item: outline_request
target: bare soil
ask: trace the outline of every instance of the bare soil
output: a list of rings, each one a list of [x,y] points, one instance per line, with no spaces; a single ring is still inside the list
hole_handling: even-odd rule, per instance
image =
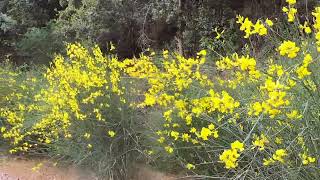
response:
[[[48,160],[32,160],[20,159],[8,157],[0,157],[0,180],[98,180],[98,178],[88,171],[71,166],[67,167],[62,167]],[[157,171],[142,165],[138,165],[134,168],[134,172],[130,178],[130,180],[173,180],[177,178],[172,175],[168,175]]]
[[[0,168],[0,180],[93,180],[98,179],[93,176],[93,173],[89,173],[74,167],[58,167],[53,163],[49,161],[39,160],[28,160],[18,159],[7,158],[1,159]]]

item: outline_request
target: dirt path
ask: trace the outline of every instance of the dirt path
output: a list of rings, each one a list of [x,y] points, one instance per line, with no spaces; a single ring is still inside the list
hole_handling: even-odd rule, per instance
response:
[[[2,157],[0,165],[0,180],[93,180],[97,179],[91,173],[85,172],[74,167],[56,167],[54,163],[48,161],[38,160],[31,160],[33,161],[27,160],[7,158],[3,159]]]
[[[29,160],[13,158],[4,157],[0,157],[0,180],[97,180],[97,178],[91,173],[87,171],[81,170],[75,167],[61,167],[55,165],[54,163],[47,160]],[[177,179],[173,177],[149,168],[144,166],[138,165],[134,170],[134,175],[133,173],[129,180],[172,180]]]

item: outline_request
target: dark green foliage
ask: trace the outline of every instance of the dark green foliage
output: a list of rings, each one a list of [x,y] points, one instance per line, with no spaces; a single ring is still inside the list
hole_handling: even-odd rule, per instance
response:
[[[47,26],[50,21],[57,26],[54,30],[55,34],[65,41],[83,41],[92,43],[105,44],[109,42],[100,42],[96,39],[104,33],[117,33],[120,37],[115,44],[128,51],[120,50],[121,56],[126,57],[139,54],[140,50],[149,47],[158,50],[172,48],[186,55],[192,55],[200,49],[204,48],[229,49],[216,42],[212,42],[212,38],[216,35],[214,31],[216,27],[220,30],[228,29],[227,36],[231,42],[237,42],[239,38],[237,33],[234,29],[234,17],[239,14],[253,18],[265,16],[271,17],[279,15],[280,9],[285,2],[284,0],[272,0],[268,1],[258,0],[188,0],[129,0],[125,1],[113,0],[31,0],[27,1],[15,0],[2,0],[0,3],[0,9],[13,19],[18,25],[14,27],[19,30],[17,34],[22,34],[26,32],[28,28],[37,27],[37,28]],[[300,11],[310,12],[316,1],[312,0],[299,2],[299,7]]]
[[[54,53],[59,53],[64,47],[63,41],[53,32],[54,24],[51,24],[46,27],[40,28],[32,28],[27,31],[19,42],[17,42],[17,46],[18,54],[23,57],[24,57],[24,61],[27,63],[42,64],[48,64],[53,58]]]
[[[150,47],[156,50],[169,49],[173,49],[186,55],[193,55],[199,50],[205,48],[215,51],[221,50],[228,51],[236,49],[241,46],[234,18],[238,13],[253,18],[265,16],[271,17],[279,15],[280,9],[284,2],[283,0],[273,0],[269,1],[255,0],[241,0],[237,1],[231,0],[131,0],[124,1],[112,0],[32,0],[28,1],[14,0],[5,0],[0,3],[0,8],[4,10],[12,20],[16,21],[15,33],[20,35],[29,32],[24,36],[24,40],[31,38],[30,32],[36,33],[40,40],[46,39],[54,33],[54,39],[58,39],[62,41],[71,42],[77,41],[82,42],[84,41],[90,44],[98,43],[106,52],[108,48],[104,47],[111,40],[118,48],[118,55],[123,58],[137,56],[144,49]],[[214,39],[216,34],[215,27],[220,31],[227,30],[225,33],[226,41],[234,43],[231,44],[224,44]],[[49,23],[56,28],[50,28],[51,33],[47,34],[42,32],[43,37],[39,37],[42,33],[26,29],[31,28],[39,28],[47,26]],[[303,1],[299,4],[300,10],[311,11],[315,1]],[[116,34],[117,38],[100,38],[106,34]],[[28,44],[33,44],[22,41],[19,45],[19,49]],[[7,27],[7,23],[0,27]]]
[[[36,27],[44,26],[52,19],[56,18],[56,17],[58,10],[62,10],[62,6],[60,5],[59,0],[31,0],[27,1],[15,0],[8,0],[7,6],[6,9],[7,13],[16,20],[21,27],[21,28]]]

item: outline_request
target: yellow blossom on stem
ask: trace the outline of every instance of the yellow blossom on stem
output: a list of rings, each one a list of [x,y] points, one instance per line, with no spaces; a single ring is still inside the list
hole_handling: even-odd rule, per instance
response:
[[[283,56],[287,55],[290,58],[294,58],[296,57],[298,52],[299,52],[300,48],[296,46],[296,43],[291,41],[285,41],[279,46],[278,51],[281,53],[279,54]]]
[[[109,129],[108,134],[110,137],[114,137],[116,134],[114,131],[110,130]]]
[[[286,1],[289,5],[293,5],[296,4],[296,0],[286,0]]]
[[[284,157],[287,156],[286,150],[284,149],[278,149],[277,151],[276,149],[275,155],[274,153],[272,159],[273,157],[273,159],[278,161],[282,163],[284,163]]]
[[[190,169],[195,169],[195,165],[194,165],[190,163],[189,162],[186,166],[187,169],[192,170]]]
[[[172,154],[174,150],[171,146],[166,146],[165,149],[169,154]]]
[[[259,136],[255,138],[255,142],[254,140],[253,143],[254,147],[259,147],[257,148],[261,151],[265,149],[265,146],[268,142],[269,144],[269,141],[264,134],[261,134],[260,138]]]
[[[288,22],[294,22],[295,18],[295,14],[297,13],[297,9],[293,7],[289,7],[289,10],[287,7],[283,7],[282,12],[283,10],[284,14],[285,12],[288,18]]]
[[[212,135],[212,131],[210,129],[203,127],[200,133],[200,137],[204,140],[208,140],[208,136],[211,136]]]
[[[219,156],[220,162],[221,160],[224,164],[225,162],[225,168],[228,169],[233,169],[237,167],[238,166],[238,162],[237,161],[240,156],[239,152],[242,152],[244,149],[244,144],[239,141],[236,141],[231,144],[231,149],[224,150],[224,152]]]
[[[311,163],[315,163],[316,162],[316,158],[314,157],[308,156],[306,152],[302,153],[304,154],[300,154],[300,156],[302,160],[303,165],[307,165]]]
[[[266,24],[270,27],[272,27],[274,24],[271,20],[267,18],[265,21]]]

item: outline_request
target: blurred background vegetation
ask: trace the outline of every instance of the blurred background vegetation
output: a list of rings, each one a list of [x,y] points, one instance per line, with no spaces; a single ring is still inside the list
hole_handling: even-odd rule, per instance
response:
[[[226,53],[240,48],[242,44],[235,23],[235,17],[238,13],[251,18],[266,17],[280,18],[279,13],[285,0],[157,0],[41,0],[0,0],[0,30],[1,48],[0,55],[3,60],[5,56],[11,56],[17,64],[30,63],[29,62],[47,64],[52,58],[53,54],[62,51],[65,42],[79,42],[90,45],[97,42],[103,50],[107,51],[108,42],[114,43],[117,47],[117,53],[120,58],[137,56],[147,48],[156,50],[169,49],[174,49],[178,52],[191,57],[197,51],[203,48]],[[300,10],[307,11],[313,7],[316,1],[312,0],[300,1]],[[224,38],[223,42],[216,38],[217,34],[223,31]]]

